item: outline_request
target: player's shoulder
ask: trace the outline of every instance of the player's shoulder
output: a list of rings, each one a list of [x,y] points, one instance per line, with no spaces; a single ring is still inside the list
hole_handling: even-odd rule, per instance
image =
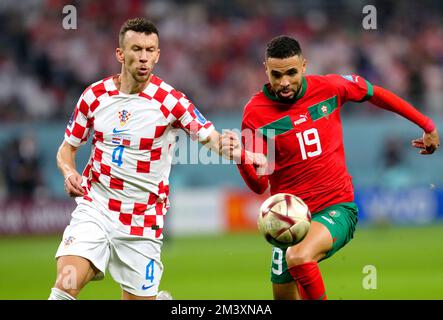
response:
[[[261,109],[260,108],[269,104],[267,99],[263,91],[262,90],[257,92],[248,100],[244,107],[244,114],[257,111]]]
[[[364,80],[364,78],[356,74],[352,73],[353,74],[337,74],[315,75],[308,75],[307,74],[306,79],[308,83],[321,84],[329,84],[333,85],[339,83],[346,83],[348,82],[357,83],[362,80]]]
[[[168,95],[168,94],[179,100],[183,98],[187,99],[186,95],[182,92],[171,85],[158,76],[154,74],[152,74],[149,85],[148,86],[144,91],[156,92],[158,96]]]
[[[306,75],[305,77],[308,84],[308,85],[312,83],[313,84],[317,84],[322,85],[320,84],[327,85],[333,83],[340,80],[342,77],[341,75],[337,74],[328,74],[324,75]]]
[[[107,77],[106,77],[99,80],[87,86],[82,95],[84,96],[88,94],[93,96],[98,97],[104,94],[104,93],[108,93],[111,95],[117,94],[118,90],[114,82],[114,77],[116,77],[116,75],[112,75]]]

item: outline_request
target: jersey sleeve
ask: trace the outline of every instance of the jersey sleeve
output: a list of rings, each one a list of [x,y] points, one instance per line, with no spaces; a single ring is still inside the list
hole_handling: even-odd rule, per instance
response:
[[[266,139],[257,128],[257,124],[255,123],[253,113],[248,111],[248,108],[245,108],[242,121],[242,143],[245,150],[255,153],[261,153],[267,156],[268,148]]]
[[[88,139],[92,124],[92,122],[89,116],[89,112],[90,104],[96,99],[89,95],[91,94],[93,95],[92,91],[87,89],[80,97],[72,114],[69,121],[66,129],[64,138],[66,142],[75,147],[78,147],[86,142]]]
[[[248,109],[246,105],[242,123],[242,143],[244,150],[256,153],[261,153],[267,155],[267,144],[265,139],[256,127],[257,127],[254,121],[252,113],[248,112]],[[261,194],[269,187],[269,180],[267,175],[258,176],[254,165],[249,163],[245,163],[242,155],[242,162],[237,164],[239,172],[246,184],[253,192]]]
[[[172,113],[176,120],[174,121],[173,126],[182,128],[186,133],[190,135],[191,139],[195,140],[202,141],[206,140],[210,134],[215,128],[211,122],[204,117],[194,105],[183,95],[176,96],[178,101],[176,103],[172,108]]]
[[[370,99],[373,95],[373,87],[371,83],[362,77],[358,75],[353,74],[347,75],[340,75],[332,74],[327,76],[332,84],[337,90],[343,102],[350,101],[358,102],[362,102]]]

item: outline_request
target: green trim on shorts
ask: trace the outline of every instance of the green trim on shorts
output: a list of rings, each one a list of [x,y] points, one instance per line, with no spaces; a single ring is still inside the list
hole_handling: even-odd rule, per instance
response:
[[[316,213],[312,214],[312,220],[323,224],[329,231],[333,239],[333,246],[320,261],[330,257],[346,245],[353,237],[358,220],[358,208],[354,202],[348,202],[330,206]],[[278,284],[287,283],[293,281],[293,279],[288,270],[285,257],[286,249],[273,247],[271,265],[271,282]]]

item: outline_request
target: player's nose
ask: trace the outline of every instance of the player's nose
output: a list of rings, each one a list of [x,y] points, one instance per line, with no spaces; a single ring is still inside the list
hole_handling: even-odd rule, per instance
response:
[[[148,54],[146,50],[141,50],[141,53],[139,58],[140,62],[144,63],[148,61]]]
[[[289,78],[285,77],[284,76],[281,80],[280,85],[283,87],[288,87],[290,84]]]

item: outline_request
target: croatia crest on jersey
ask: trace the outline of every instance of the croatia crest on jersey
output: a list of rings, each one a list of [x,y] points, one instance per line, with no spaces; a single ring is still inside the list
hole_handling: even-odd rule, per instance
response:
[[[122,127],[126,125],[126,124],[129,120],[131,116],[131,114],[130,112],[126,110],[121,110],[123,111],[119,111],[118,114],[120,121],[120,126]]]

